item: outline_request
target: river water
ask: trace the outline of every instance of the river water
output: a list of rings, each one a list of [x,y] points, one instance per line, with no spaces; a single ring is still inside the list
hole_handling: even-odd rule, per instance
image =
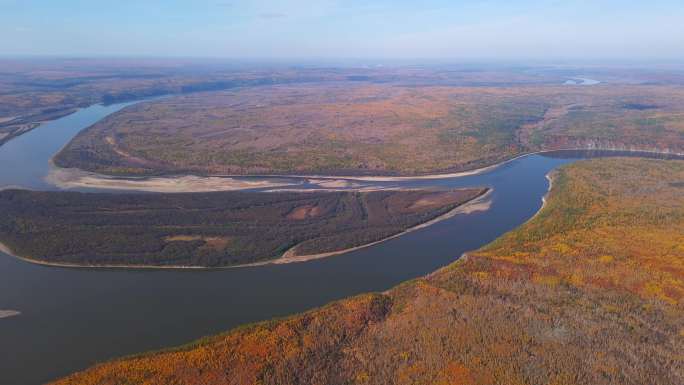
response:
[[[387,185],[460,187],[469,186],[488,186],[494,188],[489,211],[456,216],[428,227],[368,248],[329,258],[304,263],[206,271],[162,270],[79,269],[38,266],[0,253],[0,310],[14,310],[21,314],[0,319],[0,384],[39,384],[114,357],[186,343],[203,336],[224,331],[238,325],[290,314],[322,305],[333,300],[364,292],[385,290],[403,281],[429,273],[455,260],[464,252],[478,248],[529,219],[540,208],[542,198],[548,188],[547,173],[557,167],[587,156],[620,154],[561,152],[521,157],[481,174],[455,178],[393,182]],[[57,189],[43,180],[48,171],[48,160],[79,131],[127,104],[106,106],[92,106],[38,128],[0,147],[0,188],[11,186],[48,190]],[[293,187],[301,188],[302,181],[292,180]]]

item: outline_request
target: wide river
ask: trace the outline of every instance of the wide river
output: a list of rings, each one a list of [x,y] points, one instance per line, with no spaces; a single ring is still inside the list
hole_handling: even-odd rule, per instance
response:
[[[233,269],[198,271],[174,270],[76,269],[39,266],[0,253],[0,311],[17,311],[21,314],[0,319],[0,384],[39,384],[114,357],[177,345],[242,324],[300,312],[340,298],[364,292],[385,290],[403,281],[429,273],[455,260],[464,252],[478,248],[529,219],[540,207],[549,185],[545,175],[554,168],[594,154],[574,151],[521,157],[481,174],[454,178],[378,183],[395,186],[491,186],[494,190],[489,211],[456,216],[428,227],[368,248],[329,258],[302,263]],[[93,106],[42,126],[9,142],[0,148],[0,188],[17,187],[46,190],[57,189],[43,180],[49,169],[48,160],[78,132],[127,104],[106,106]],[[305,180],[291,179],[293,188],[310,187]]]

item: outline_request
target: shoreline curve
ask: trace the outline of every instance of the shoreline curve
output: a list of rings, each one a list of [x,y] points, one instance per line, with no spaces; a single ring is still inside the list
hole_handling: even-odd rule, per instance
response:
[[[541,199],[542,200],[542,204],[538,210],[527,220],[516,227],[517,228],[531,221],[539,215],[544,209],[547,205],[549,194],[551,193],[557,169],[553,169],[544,176],[548,180],[549,184],[547,191]],[[434,275],[445,269],[449,268],[450,264],[438,269],[423,276],[428,279]],[[457,258],[451,263],[455,263],[468,258],[470,252],[464,252]],[[506,233],[499,235],[502,236]],[[480,247],[487,246],[484,245]]]
[[[482,174],[524,157],[562,151],[585,151],[618,152],[684,157],[684,153],[666,151],[608,148],[566,148],[560,149],[526,152],[492,165],[454,173],[432,174],[412,176],[346,176],[324,175],[265,174],[239,175],[230,174],[222,175],[203,175],[184,174],[172,176],[111,176],[73,168],[60,168],[50,159],[50,170],[44,179],[49,183],[61,189],[85,188],[109,190],[116,190],[169,193],[221,191],[237,191],[257,188],[270,189],[290,186],[294,183],[271,181],[266,179],[287,178],[320,185],[324,189],[336,191],[343,188],[323,186],[333,182],[345,187],[352,185],[348,190],[353,191],[375,188],[371,185],[353,186],[354,182],[403,182],[457,178]],[[246,178],[263,178],[255,181],[243,180]]]

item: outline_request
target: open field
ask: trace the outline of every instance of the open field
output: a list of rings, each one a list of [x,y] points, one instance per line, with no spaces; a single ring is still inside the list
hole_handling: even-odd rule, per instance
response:
[[[0,241],[17,255],[36,262],[59,265],[96,266],[223,267],[274,260],[288,251],[289,262],[311,255],[330,253],[379,241],[440,217],[484,193],[486,189],[464,189],[460,190],[427,190],[326,193],[268,193],[224,192],[185,194],[90,194],[67,192],[35,192],[23,190],[0,191]]]
[[[176,349],[106,362],[58,381],[54,384],[146,384],[169,383],[198,384],[542,384],[684,384],[684,177],[684,162],[629,159],[583,161],[563,168],[553,176],[554,182],[545,207],[532,220],[489,245],[424,278],[413,280],[383,293],[362,295],[290,318],[247,326]]]
[[[114,114],[79,134],[55,159],[56,165],[112,175],[198,174],[203,175],[289,174],[308,175],[420,175],[457,172],[492,165],[525,152],[569,148],[641,150],[684,153],[684,92],[680,87],[618,84],[590,86],[519,85],[506,87],[416,86],[370,83],[356,84],[340,83],[255,87],[236,90],[195,94],[134,105]]]

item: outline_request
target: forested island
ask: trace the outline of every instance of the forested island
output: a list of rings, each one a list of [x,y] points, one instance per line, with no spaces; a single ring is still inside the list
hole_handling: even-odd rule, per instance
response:
[[[229,192],[168,194],[102,194],[71,192],[47,192],[20,190],[0,190],[0,241],[16,255],[36,262],[60,265],[91,266],[222,267],[263,262],[281,257],[287,251],[290,257],[308,256],[339,251],[365,245],[391,237],[447,214],[459,206],[486,193],[487,187],[450,190],[407,190],[399,191],[291,193]]]
[[[542,210],[532,220],[481,249],[428,276],[410,281],[386,292],[362,295],[285,319],[246,326],[175,349],[136,356],[101,364],[53,383],[58,385],[182,383],[187,384],[454,384],[645,384],[678,385],[684,383],[684,307],[684,162],[635,159],[586,160],[562,168],[553,174],[553,187]]]

